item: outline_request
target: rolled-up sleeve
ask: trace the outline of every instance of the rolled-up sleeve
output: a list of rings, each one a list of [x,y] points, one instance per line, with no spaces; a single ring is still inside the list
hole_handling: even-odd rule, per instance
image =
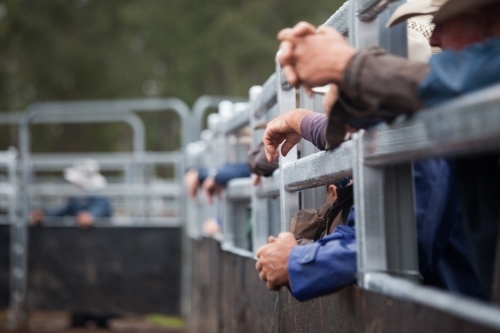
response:
[[[326,143],[325,134],[325,129],[328,122],[328,119],[326,115],[318,113],[308,113],[302,120],[300,126],[301,134],[304,139],[312,143],[320,150],[325,150]]]
[[[334,292],[346,286],[355,282],[357,270],[356,257],[356,247],[355,232],[354,228],[345,225],[341,225],[330,235],[314,243],[301,246],[294,247],[289,258],[288,265],[288,270],[290,281],[290,290],[293,296],[300,301],[304,301],[319,296]]]

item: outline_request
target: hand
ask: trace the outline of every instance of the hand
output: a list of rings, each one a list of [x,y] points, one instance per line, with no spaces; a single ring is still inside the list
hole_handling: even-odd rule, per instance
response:
[[[214,177],[207,177],[203,183],[202,186],[203,190],[204,190],[206,202],[209,204],[213,204],[213,196],[217,195],[219,197],[223,187],[216,183]]]
[[[30,214],[30,223],[31,225],[35,225],[41,223],[44,219],[44,213],[42,210],[36,209],[38,210],[33,210]]]
[[[312,25],[306,22],[300,22],[292,28],[287,28],[280,31],[277,39],[281,41],[280,48],[281,53],[279,55],[280,59],[289,59],[293,58],[293,50],[295,46],[295,40],[298,38],[317,33],[316,32],[316,28]],[[296,85],[298,82],[298,77],[293,67],[292,63],[286,63],[282,65],[283,73],[288,82]]]
[[[320,27],[315,34],[307,34],[301,38],[285,31],[280,32],[278,39],[283,43],[279,46],[282,50],[278,61],[282,67],[291,66],[295,75],[290,75],[290,70],[284,73],[285,77],[290,84],[295,85],[301,84],[308,88],[326,85],[330,83],[341,83],[344,71],[352,57],[358,52],[349,45],[342,35],[332,28],[324,27]]]
[[[279,157],[278,147],[282,142],[281,153],[285,157],[288,153],[302,138],[300,130],[300,125],[304,117],[313,111],[302,109],[295,109],[281,115],[269,122],[263,136],[263,142],[266,156],[269,162],[272,163],[274,159]]]
[[[261,177],[259,175],[253,174],[251,175],[252,181],[252,185],[254,186],[258,186],[260,183]]]
[[[184,185],[185,185],[188,196],[193,199],[196,198],[197,193],[199,185],[198,170],[194,168],[192,169],[191,169],[187,172],[186,173],[184,177]]]
[[[259,272],[259,276],[262,281],[265,281],[269,290],[278,290],[281,286],[285,286],[289,284],[288,267],[288,260],[293,247],[298,246],[294,235],[289,232],[284,233],[280,233],[277,238],[270,236],[268,244],[261,247],[257,252],[257,257],[259,258],[256,264],[256,268]]]
[[[87,228],[91,226],[94,222],[94,216],[90,213],[86,211],[80,211],[76,216],[76,221],[78,225],[84,228]]]
[[[213,218],[208,218],[203,224],[202,229],[204,234],[211,236],[222,233],[221,232],[221,228],[218,222]]]

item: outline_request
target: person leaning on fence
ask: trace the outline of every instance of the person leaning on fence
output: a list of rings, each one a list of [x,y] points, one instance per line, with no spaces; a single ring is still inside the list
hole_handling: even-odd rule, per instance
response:
[[[246,163],[227,163],[220,167],[214,172],[210,172],[207,168],[201,167],[193,168],[187,171],[184,177],[184,183],[189,196],[192,198],[196,198],[197,193],[199,186],[203,189],[207,203],[212,204],[214,196],[218,196],[231,179],[250,177],[250,171]]]
[[[333,108],[328,127],[327,141],[333,149],[338,146],[345,131],[345,124],[352,115],[364,118],[380,117],[389,121],[402,114],[410,114],[423,108],[437,106],[451,99],[500,82],[500,19],[500,0],[477,1],[473,0],[427,1],[417,1],[400,6],[408,9],[406,17],[436,12],[434,20],[436,27],[431,39],[431,45],[443,48],[444,52],[433,57],[428,65],[415,63],[389,54],[379,48],[370,48],[358,52],[349,46],[340,35],[331,29],[323,28],[320,32],[309,37],[296,37],[306,35],[305,30],[312,31],[304,25],[283,31],[280,35],[284,54],[279,60],[289,81],[312,86],[334,83],[340,88],[340,98]],[[475,157],[457,158],[456,164],[458,189],[462,219],[473,265],[484,289],[489,293],[492,283],[496,242],[500,217],[498,206],[500,198],[500,182],[498,178],[498,152]],[[417,12],[420,5],[428,5],[426,12]],[[398,19],[390,20],[389,24],[397,24]],[[324,52],[315,53],[320,47]]]
[[[332,234],[336,227],[346,223],[350,209],[353,204],[352,183],[350,178],[347,177],[326,185],[326,190],[325,203],[319,210],[310,208],[303,209],[296,213],[290,223],[290,230],[297,240],[298,244],[304,244],[311,243],[330,234]],[[254,185],[258,185],[261,176],[266,177],[272,176],[273,172],[279,168],[278,159],[274,159],[271,163],[267,160],[265,153],[264,145],[262,144],[250,150],[248,154],[248,164],[252,173],[258,177],[256,182],[254,177]]]
[[[453,260],[447,260],[449,261],[443,260],[438,260],[435,268],[437,268],[436,272],[434,272],[434,278],[439,280],[439,274],[435,274],[437,272],[441,272],[441,278],[445,277],[450,274],[446,274],[448,273],[458,274],[459,279],[457,280],[462,282],[462,287],[474,287],[474,281],[477,285],[477,281],[475,281],[475,276],[474,275],[467,272],[465,271],[469,271],[471,270],[467,267],[463,267],[468,265],[465,264],[461,266],[458,271],[454,270],[450,270],[451,266],[450,267],[446,267],[448,263],[449,264],[454,262]],[[451,254],[449,249],[443,250],[441,247],[441,251],[433,251],[435,250],[432,246],[422,247],[422,245],[420,241],[419,244],[419,253],[422,254],[421,247],[425,250],[433,250],[429,253],[433,255],[428,258],[432,259],[436,257],[435,256],[436,252],[440,252],[444,254],[448,253],[448,256],[451,257],[456,254],[461,254],[461,255],[466,257],[466,253],[464,253],[463,249],[459,241],[461,237],[460,233],[461,233],[460,227],[455,227],[453,231],[453,233],[449,236],[451,236],[450,240],[450,244],[457,243],[457,241],[459,242],[455,246],[450,249],[452,250],[455,248],[455,251],[451,251]],[[426,180],[425,176],[422,180],[419,181],[418,176],[418,168],[416,167],[416,181],[417,203],[417,221],[422,220],[422,216],[423,217],[425,218],[425,214],[423,215],[421,213],[426,213],[424,208],[426,203],[429,204],[429,203],[431,199],[428,195],[423,196],[421,200],[418,199],[419,195],[418,196],[419,189],[420,187],[420,192],[424,193],[426,192],[421,189],[425,190],[426,186]],[[433,166],[435,167],[431,169],[432,172],[434,168],[434,172],[435,171],[440,169],[441,166],[442,170],[446,171],[447,175],[452,175],[453,173],[453,166],[446,163],[441,163],[437,162],[440,164]],[[262,262],[257,264],[257,268],[260,269],[261,274],[261,278],[262,278],[269,281],[268,277],[270,277],[272,281],[273,275],[280,275],[278,274],[272,273],[274,274],[267,274],[269,273],[265,271],[265,268],[266,262]],[[293,253],[292,249],[295,247],[292,244],[290,236],[286,237],[282,235],[282,242],[287,243],[281,247],[285,249],[289,249],[288,254],[289,256],[291,251]],[[441,188],[441,194],[445,194],[448,193],[448,196],[453,196],[453,195],[455,191],[453,188],[453,182],[451,181],[445,188]],[[272,144],[269,145],[271,151],[268,151],[268,156],[270,157],[270,161],[275,155],[275,151]],[[299,63],[295,63],[295,66],[301,70],[305,68],[307,69],[307,67],[312,65],[303,64]],[[418,223],[417,227],[420,226],[420,229],[431,226],[436,226],[436,223],[426,224]],[[474,292],[473,288],[469,288],[469,292],[473,293],[471,294],[476,294],[476,296],[481,297],[481,291],[476,289]],[[293,134],[289,134],[286,129],[282,135],[283,137],[284,135],[286,140],[286,136],[291,137],[295,140],[296,139]],[[433,174],[438,177],[434,180],[436,181],[440,181],[443,177],[440,176],[439,173],[433,172],[430,173],[431,175]],[[314,82],[314,79],[318,79],[317,74],[314,78],[315,73],[309,69],[310,71],[311,76],[310,77],[306,77],[313,80]],[[340,122],[341,127],[342,125],[341,131],[345,131],[345,123]],[[463,289],[459,286],[458,290],[456,290],[456,291],[464,293],[469,293],[465,290],[461,290],[459,289]],[[356,52],[348,49],[347,51],[351,52],[351,57],[355,55],[357,53]],[[454,224],[441,223],[441,225],[446,226],[454,226]],[[414,64],[415,67],[419,67],[421,69],[427,67],[422,67],[422,65],[420,64]],[[297,124],[299,125],[295,124],[296,129],[298,126],[300,132],[300,130],[302,127],[301,123]],[[302,23],[302,27],[298,26],[296,30],[304,30],[303,24]],[[320,83],[317,84],[321,84],[328,83],[323,80],[325,78],[322,78]],[[290,69],[295,70],[297,69],[295,68],[291,68],[291,65],[287,70],[289,74],[290,73]],[[428,185],[427,190],[434,190],[433,186],[429,186]],[[436,195],[434,196],[437,200],[438,199],[442,197],[441,195]],[[455,209],[455,212],[452,211],[447,213],[452,215],[457,213]],[[318,61],[312,60],[309,58],[310,62],[313,63],[318,63]],[[422,255],[420,255],[420,259],[421,269],[422,267]],[[296,79],[297,78],[297,74],[293,73],[292,74],[292,78],[291,78],[293,81],[293,76],[294,74]],[[433,243],[434,239],[430,239],[429,241],[428,239],[428,243]],[[438,191],[430,192],[432,193],[439,194],[439,189],[438,187]],[[449,217],[444,220],[447,220],[451,221],[454,219]],[[421,233],[419,229],[419,240],[422,241],[421,236],[420,238]],[[286,258],[286,260],[288,260],[288,256],[286,255],[281,258],[281,259]],[[293,263],[292,260],[292,256],[290,256],[290,258],[289,263]],[[291,288],[293,294],[294,285],[293,287],[293,280]],[[398,65],[398,61],[402,61],[398,58],[397,58],[396,65]],[[345,106],[345,104],[343,103],[335,103],[340,105]],[[323,293],[328,290],[328,288],[324,288]],[[327,135],[330,131],[331,134],[331,128],[329,128],[329,132],[327,129]],[[324,52],[318,52],[317,55],[320,54],[324,54]],[[327,136],[327,140],[324,141],[327,141],[332,138]],[[270,239],[273,243],[277,242],[273,239]],[[338,116],[336,119],[334,118],[338,123],[339,121]],[[340,124],[334,124],[338,129],[339,125]],[[340,39],[338,39],[336,35],[335,37],[339,43]],[[284,240],[287,239],[288,237],[289,242],[285,242]],[[265,249],[264,252],[261,252],[264,256],[265,257]],[[331,115],[330,118],[330,123],[333,117]],[[395,58],[391,56],[385,55],[385,56],[393,58]],[[445,48],[446,48],[446,45],[440,45]],[[344,89],[346,88],[341,86],[340,89]],[[444,281],[434,281],[434,283],[437,282],[442,282]],[[276,133],[276,128],[272,131]],[[301,133],[297,131],[297,130],[293,131],[297,133]],[[338,135],[338,137],[343,137],[343,135]],[[338,146],[338,142],[334,142],[334,146],[336,143]],[[330,283],[330,290],[331,292],[331,287],[332,283]],[[314,252],[312,253],[317,253],[321,251],[319,249],[318,252]],[[335,111],[339,111],[334,109],[333,113],[333,115]],[[383,114],[385,115],[377,115],[379,116],[383,116],[388,114]],[[304,114],[301,120],[306,116]],[[344,120],[349,118],[350,117],[345,117]],[[445,37],[449,37],[450,36],[446,36],[446,31],[445,33]],[[438,244],[437,250],[439,250],[439,246]],[[269,261],[269,258],[264,258],[267,260]],[[431,281],[432,279],[432,273],[430,279]],[[283,146],[289,149],[286,145]],[[335,270],[330,271],[335,273]],[[285,42],[285,48],[287,48],[286,44]],[[380,84],[379,84],[379,86],[385,86]],[[424,275],[424,282],[426,280]],[[344,109],[343,112],[347,113]],[[300,71],[298,71],[298,72],[300,76]],[[289,145],[293,147],[293,144]],[[450,285],[451,288],[454,285]],[[424,14],[429,14],[427,13],[421,13]],[[440,30],[437,31],[442,34],[443,33],[438,31]],[[342,38],[342,42],[345,43],[343,40]],[[426,175],[425,171],[423,174]],[[325,44],[323,40],[323,45]],[[271,281],[271,286],[272,288],[272,283]],[[427,173],[428,176],[430,174],[428,173]],[[429,212],[432,213],[436,213],[434,212]],[[455,264],[456,264],[456,260],[455,259]],[[448,34],[450,33],[448,30]],[[307,61],[303,61],[304,63]],[[336,81],[332,81],[330,82],[334,82]],[[341,91],[341,95],[343,94]],[[392,99],[388,99],[389,101]],[[451,197],[450,200],[452,200],[453,201]],[[290,44],[289,42],[286,43]],[[436,38],[436,36],[433,37]],[[415,100],[415,98],[412,99]],[[443,218],[440,219],[443,220]],[[429,265],[426,266],[429,267]],[[397,98],[396,101],[397,103]],[[420,204],[418,203],[421,202]],[[448,206],[450,205],[445,205]],[[455,218],[456,220],[456,215]],[[288,251],[283,251],[286,252]],[[452,252],[457,252],[455,253]],[[466,268],[465,270],[463,269]],[[269,282],[268,285],[269,287]],[[456,285],[455,288],[457,287]]]
[[[64,170],[64,178],[86,194],[79,197],[70,197],[67,201],[65,205],[55,210],[34,210],[31,214],[30,219],[32,224],[39,224],[55,217],[61,217],[68,216],[75,217],[76,224],[85,228],[92,226],[97,218],[108,218],[112,216],[111,206],[108,198],[100,195],[96,195],[96,192],[105,188],[107,181],[99,172],[100,168],[98,162],[92,159],[76,160],[73,166]]]

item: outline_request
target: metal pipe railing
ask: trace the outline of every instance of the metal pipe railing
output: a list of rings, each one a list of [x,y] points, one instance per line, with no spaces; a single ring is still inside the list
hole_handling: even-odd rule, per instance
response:
[[[65,102],[41,102],[32,104],[27,108],[26,112],[31,112],[39,110],[41,112],[48,112],[45,110],[57,110],[62,112],[87,113],[121,113],[129,111],[136,113],[147,112],[160,112],[173,111],[180,117],[182,131],[181,136],[181,146],[185,147],[188,143],[192,141],[191,135],[192,131],[191,126],[191,113],[189,108],[182,100],[175,98],[152,98],[150,99],[126,99],[106,101],[87,101]]]
[[[346,142],[334,151],[314,153],[298,159],[296,150],[289,153],[287,157],[280,156],[280,168],[270,178],[262,178],[259,186],[252,186],[239,180],[229,185],[221,203],[225,205],[224,226],[227,248],[234,252],[236,243],[235,237],[238,218],[234,217],[233,201],[237,198],[246,200],[249,190],[251,195],[253,250],[267,242],[267,237],[271,234],[273,220],[268,205],[272,197],[280,196],[281,231],[286,231],[291,218],[299,209],[298,192],[304,190],[318,187],[347,176],[353,176],[356,207],[356,232],[358,259],[358,283],[361,288],[374,292],[424,305],[494,329],[500,329],[500,309],[485,304],[431,288],[418,285],[418,269],[413,174],[413,161],[431,157],[455,154],[476,154],[500,149],[500,135],[498,131],[500,124],[500,85],[467,96],[427,112],[420,112],[407,121],[400,120],[389,126],[382,126],[357,133],[351,142]],[[383,10],[394,1],[374,0],[351,0],[343,5],[325,24],[332,27],[349,36],[352,45],[360,49],[378,44],[393,53],[405,56],[407,52],[406,29],[405,24],[387,31],[383,26],[394,8]],[[278,65],[275,72],[264,85],[261,93],[251,103],[249,114],[254,147],[258,142],[260,132],[254,128],[256,124],[272,119],[271,112],[276,106],[281,114],[296,107],[296,90],[285,83]],[[227,139],[228,131],[221,124],[213,136]],[[226,122],[246,123],[241,115],[239,119],[231,119]],[[301,94],[301,107],[311,103]],[[212,160],[219,156],[211,155]]]

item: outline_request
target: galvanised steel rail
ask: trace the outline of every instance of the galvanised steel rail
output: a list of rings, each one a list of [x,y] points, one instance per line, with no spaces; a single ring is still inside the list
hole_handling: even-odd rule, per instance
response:
[[[111,152],[109,153],[41,153],[32,154],[31,162],[34,171],[51,171],[60,170],[66,167],[70,167],[76,159],[83,159],[92,158],[98,162],[102,170],[115,170],[124,167],[134,161],[135,156],[133,152],[129,153],[124,152],[116,153]],[[182,160],[182,153],[178,152],[146,152],[141,155],[140,161],[136,162],[145,165],[165,164],[170,165],[174,165],[178,163]]]
[[[193,134],[192,141],[196,141],[201,139],[200,134],[202,131],[202,125],[204,117],[207,111],[211,108],[217,108],[220,102],[224,101],[239,102],[246,102],[242,98],[230,96],[213,96],[205,95],[198,98],[195,102],[193,106],[192,113],[192,128],[191,130]]]
[[[191,131],[191,113],[188,106],[182,101],[176,98],[152,98],[150,99],[131,99],[92,101],[53,102],[45,102],[35,103],[29,106],[25,112],[27,119],[41,112],[46,112],[49,110],[65,112],[73,112],[82,114],[87,113],[104,113],[108,114],[115,113],[121,113],[131,111],[135,113],[146,112],[160,112],[173,111],[180,117],[182,131],[181,136],[182,147],[185,147],[192,139],[190,135]]]
[[[244,199],[251,193],[253,250],[266,243],[269,235],[273,234],[273,224],[279,216],[271,216],[268,204],[272,197],[280,197],[281,231],[286,231],[292,215],[300,208],[320,208],[316,206],[299,206],[298,192],[302,193],[302,202],[307,204],[311,189],[346,176],[353,176],[356,207],[356,232],[358,260],[358,283],[360,287],[373,292],[423,305],[496,330],[500,330],[500,309],[481,302],[432,288],[419,285],[413,177],[413,161],[440,156],[477,154],[500,150],[500,84],[455,100],[440,107],[418,113],[410,119],[399,119],[390,126],[385,125],[359,132],[348,142],[332,152],[302,153],[302,158],[297,158],[297,151],[291,151],[286,158],[280,157],[280,168],[270,178],[262,178],[258,186],[249,185],[249,180],[237,180],[229,184],[220,206],[224,213],[223,227],[228,237],[223,243],[223,248],[237,253],[238,246],[236,238],[241,236],[241,218],[234,218],[234,198]],[[393,1],[377,0],[350,0],[324,24],[335,28],[349,37],[351,44],[359,49],[379,45],[391,52],[403,56],[407,54],[406,26],[402,25],[386,30],[385,23],[396,6],[387,7]],[[262,130],[256,130],[255,125],[269,120],[276,116],[275,107],[282,113],[295,108],[298,92],[282,80],[281,68],[277,67],[276,71],[264,85],[261,94],[250,100],[251,106],[249,113],[253,145],[257,145],[262,136]],[[300,92],[300,107],[313,104]],[[240,124],[246,123],[241,119],[231,120]],[[301,149],[306,150],[307,145],[301,142]],[[240,247],[243,256],[247,252]]]
[[[365,163],[371,166],[377,166],[389,164],[397,164],[439,156],[460,155],[498,151],[500,147],[500,84],[462,97],[431,110],[424,110],[416,114],[409,120],[385,128],[372,130],[365,133],[363,145]]]
[[[51,169],[61,160],[41,161],[36,158],[32,159],[29,127],[30,123],[53,123],[68,122],[87,123],[121,121],[128,122],[133,128],[135,135],[133,153],[129,154],[132,158],[124,167],[127,180],[135,184],[139,184],[141,180],[136,173],[146,165],[157,164],[173,164],[178,178],[178,182],[175,187],[179,192],[180,184],[180,175],[183,169],[183,159],[178,156],[156,156],[145,154],[145,130],[141,118],[135,113],[147,111],[152,112],[175,111],[180,118],[182,129],[182,149],[191,139],[190,135],[191,115],[189,109],[183,102],[175,98],[165,98],[163,99],[125,100],[105,101],[53,102],[37,103],[29,106],[20,119],[15,115],[10,114],[0,117],[0,123],[13,124],[17,122],[20,128],[20,146],[22,162],[22,215],[20,226],[12,239],[17,248],[23,249],[18,255],[20,264],[17,270],[12,270],[23,274],[17,274],[19,280],[16,285],[20,286],[16,297],[12,297],[12,327],[16,328],[26,324],[24,306],[26,290],[27,262],[27,223],[30,210],[30,192],[32,188],[32,173],[38,165],[41,169]],[[153,193],[147,190],[139,194],[131,188],[124,188],[126,197],[135,198],[139,195],[146,195],[150,197]],[[168,223],[176,225],[179,221],[179,217],[166,218]],[[112,169],[111,164],[117,165],[117,161],[112,162],[108,160],[105,169]],[[89,157],[85,154],[68,156],[65,158],[80,157]],[[145,204],[139,198],[138,205]],[[158,191],[153,195],[161,195]],[[167,188],[175,192],[174,188]],[[174,196],[183,199],[180,195]],[[149,155],[149,159],[143,158]],[[68,164],[67,160],[62,164]],[[158,163],[159,159],[163,160]]]
[[[346,1],[327,21],[322,25],[325,26],[333,28],[339,32],[344,35],[346,35],[348,31],[349,4],[350,3]]]

